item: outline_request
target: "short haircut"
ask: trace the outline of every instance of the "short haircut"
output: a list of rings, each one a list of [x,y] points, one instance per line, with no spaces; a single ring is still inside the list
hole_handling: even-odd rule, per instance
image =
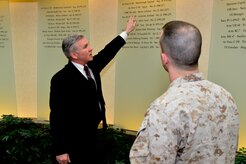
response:
[[[162,35],[160,39],[160,44],[162,52],[165,52],[171,59],[176,66],[182,68],[186,68],[188,69],[198,65],[198,61],[200,56],[202,43],[202,37],[200,32],[198,28],[191,24],[183,21],[170,21],[163,26],[162,31],[163,29]]]

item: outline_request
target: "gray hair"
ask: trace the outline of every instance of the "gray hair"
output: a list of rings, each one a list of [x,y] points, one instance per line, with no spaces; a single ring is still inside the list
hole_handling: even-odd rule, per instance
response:
[[[82,35],[78,35],[77,34],[69,36],[64,39],[63,38],[62,44],[62,48],[63,52],[67,58],[70,58],[70,52],[73,52],[77,50],[77,46],[76,43],[80,40],[84,38],[84,36]]]

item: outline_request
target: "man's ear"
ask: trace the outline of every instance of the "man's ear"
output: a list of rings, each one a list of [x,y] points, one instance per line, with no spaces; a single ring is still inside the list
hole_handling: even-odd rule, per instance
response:
[[[75,59],[79,58],[77,56],[77,53],[73,52],[72,51],[70,55],[71,57],[71,58]]]
[[[162,52],[161,55],[162,63],[165,65],[169,62],[168,57],[166,53]]]

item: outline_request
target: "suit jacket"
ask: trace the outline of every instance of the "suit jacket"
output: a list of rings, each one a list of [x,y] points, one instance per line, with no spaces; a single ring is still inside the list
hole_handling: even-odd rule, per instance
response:
[[[94,151],[96,142],[96,136],[98,125],[105,117],[105,104],[102,91],[100,73],[105,66],[110,62],[125,43],[125,41],[121,36],[117,36],[96,55],[91,62],[87,63],[94,75],[97,86],[97,90],[93,90],[87,79],[83,76],[75,66],[69,61],[67,65],[52,77],[50,87],[50,121],[52,140],[55,155],[66,153],[69,153],[72,162],[77,160],[89,158],[90,154]],[[101,105],[102,111],[100,111],[98,101]],[[85,149],[87,153],[84,153]]]

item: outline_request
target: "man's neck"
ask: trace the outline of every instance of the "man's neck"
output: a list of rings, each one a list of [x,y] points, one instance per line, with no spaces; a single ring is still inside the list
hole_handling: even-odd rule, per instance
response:
[[[173,69],[169,69],[169,76],[170,82],[171,82],[180,77],[182,77],[186,76],[190,74],[197,73],[199,72],[199,69],[197,68],[195,68],[191,70],[187,70]]]

